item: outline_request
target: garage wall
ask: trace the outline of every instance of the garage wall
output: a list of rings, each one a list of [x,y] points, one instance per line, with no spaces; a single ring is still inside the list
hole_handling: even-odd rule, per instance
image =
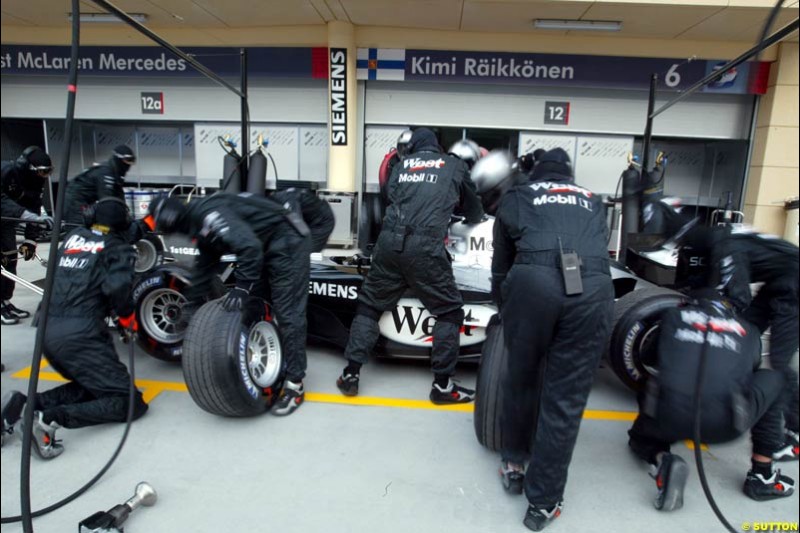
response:
[[[518,87],[512,86],[382,82],[376,81],[367,83],[366,100],[366,124],[397,125],[411,124],[468,127],[488,127],[509,129],[614,134],[641,135],[644,129],[647,105],[647,92],[586,89],[569,89]],[[743,139],[748,137],[752,107],[752,96],[726,95],[694,95],[658,117],[654,125],[654,135],[662,136],[725,139]],[[569,126],[544,125],[545,100],[571,102]]]
[[[209,81],[198,79],[93,78],[79,78],[76,106],[76,118],[101,120],[206,121],[237,121],[240,115],[240,99],[234,94]],[[250,119],[255,122],[327,123],[327,80],[273,80],[251,79],[249,91]],[[3,117],[45,118],[63,118],[66,108],[66,95],[63,78],[8,76],[2,79],[0,95]],[[142,114],[140,92],[164,92],[164,114]],[[229,80],[234,86],[238,86],[238,80]]]

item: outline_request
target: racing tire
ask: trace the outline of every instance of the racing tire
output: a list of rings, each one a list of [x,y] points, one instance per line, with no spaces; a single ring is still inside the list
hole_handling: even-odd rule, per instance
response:
[[[384,212],[383,202],[380,193],[366,193],[362,205],[362,213],[359,224],[358,235],[359,240],[358,245],[363,254],[369,254],[377,241],[381,228]]]
[[[136,336],[137,342],[148,355],[161,360],[174,363],[181,362],[182,346],[186,325],[183,324],[181,310],[187,299],[183,295],[189,284],[189,274],[180,269],[164,268],[155,270],[141,277],[137,282],[132,292],[135,305],[137,332]]]
[[[499,320],[493,319],[488,326],[486,337],[483,344],[477,377],[473,419],[476,436],[479,443],[493,451],[501,451],[503,443],[502,432],[500,421],[504,390],[502,386],[507,365],[508,352],[505,346],[502,326]]]
[[[647,288],[633,291],[618,299],[615,304],[612,330],[607,357],[609,365],[616,376],[629,388],[634,391],[642,390],[647,378],[656,372],[658,330],[662,311],[678,306],[685,300],[685,296],[678,292],[662,288]]]
[[[159,236],[152,234],[147,234],[141,239],[137,241],[134,245],[136,249],[137,257],[134,267],[136,274],[142,274],[150,271],[160,266],[164,263],[164,245]]]
[[[226,312],[218,301],[208,302],[199,309],[193,317],[186,331],[182,362],[183,375],[190,394],[194,402],[205,411],[217,415],[231,417],[247,417],[259,415],[267,411],[277,398],[284,376],[283,355],[278,331],[267,311],[267,307],[262,300],[252,299],[244,312]]]

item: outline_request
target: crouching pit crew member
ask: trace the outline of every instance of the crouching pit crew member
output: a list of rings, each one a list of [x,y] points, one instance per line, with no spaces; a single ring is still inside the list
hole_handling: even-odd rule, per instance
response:
[[[608,339],[614,294],[606,246],[608,232],[602,200],[590,191],[574,184],[569,157],[563,149],[556,148],[542,155],[531,176],[532,181],[511,188],[500,200],[494,228],[494,251],[492,265],[492,293],[499,306],[508,352],[508,364],[500,423],[505,437],[501,470],[504,487],[511,493],[525,492],[529,504],[523,524],[536,532],[560,515],[567,473],[593,378]],[[484,178],[492,181],[496,177],[483,175],[485,169],[511,173],[511,159],[503,153],[493,153],[478,162],[473,170],[473,178],[481,191]],[[491,164],[497,157],[506,157],[505,171]],[[523,476],[524,463],[528,458],[529,466]],[[532,302],[536,302],[536,312],[532,312]]]
[[[688,465],[678,456],[670,453],[670,443],[693,437],[695,391],[701,356],[706,360],[701,389],[701,438],[703,442],[714,443],[731,441],[750,429],[752,440],[752,465],[744,480],[743,491],[750,498],[760,501],[790,496],[794,491],[794,481],[773,467],[772,456],[783,444],[780,396],[785,380],[779,371],[760,369],[760,334],[754,326],[736,317],[730,304],[712,289],[706,289],[683,307],[667,310],[662,316],[658,342],[658,374],[648,380],[645,390],[639,395],[640,413],[629,433],[629,446],[638,457],[650,464],[658,491],[654,503],[657,509],[669,512],[683,506],[683,493],[688,473]]]
[[[155,220],[157,230],[166,233],[182,233],[196,240],[199,253],[194,267],[191,290],[187,294],[186,313],[190,314],[201,302],[217,272],[217,266],[221,255],[235,254],[237,258],[236,285],[221,302],[226,311],[240,311],[251,294],[268,300],[279,324],[286,365],[286,381],[278,399],[270,412],[279,416],[291,414],[304,402],[303,379],[307,368],[306,347],[306,309],[310,272],[311,232],[301,215],[272,199],[243,194],[217,193],[202,199],[194,200],[187,205],[178,199],[162,197],[151,203],[150,212]]]
[[[482,219],[483,212],[465,162],[443,153],[432,131],[422,127],[412,133],[407,154],[394,168],[387,184],[389,206],[373,253],[371,268],[360,291],[357,308],[345,353],[348,363],[337,380],[337,386],[344,395],[353,396],[358,394],[361,365],[366,363],[379,335],[378,320],[383,312],[394,307],[408,288],[435,318],[431,358],[434,380],[430,393],[431,402],[439,404],[470,402],[474,396],[474,391],[459,386],[450,378],[454,375],[459,349],[459,331],[464,317],[462,297],[457,287],[444,242],[451,214],[459,205],[467,223],[477,223]]]
[[[50,390],[37,393],[34,399],[34,411],[32,449],[42,459],[52,459],[64,452],[64,447],[56,438],[56,432],[60,427],[77,428],[111,422],[125,422],[127,418],[131,377],[125,365],[119,360],[105,319],[112,310],[120,317],[129,318],[134,309],[130,293],[134,275],[135,252],[122,234],[130,226],[130,215],[126,203],[114,197],[98,201],[87,213],[86,227],[77,228],[67,235],[59,250],[43,350],[49,365],[70,382]],[[2,404],[3,431],[8,432],[20,418],[25,402],[32,400],[15,390],[5,397]],[[139,419],[149,409],[140,392],[136,391],[132,418]]]
[[[30,146],[23,151],[15,162],[2,162],[2,198],[1,202],[2,217],[16,218],[31,222],[25,226],[24,242],[17,251],[16,238],[16,228],[19,222],[3,220],[0,226],[0,240],[3,268],[16,275],[17,258],[19,252],[27,262],[35,256],[38,239],[45,228],[52,229],[52,218],[46,215],[41,215],[43,188],[52,170],[51,159],[45,151],[36,146]],[[30,317],[30,312],[16,307],[11,302],[15,287],[15,283],[3,276],[0,285],[2,292],[2,325],[18,324],[19,320]]]

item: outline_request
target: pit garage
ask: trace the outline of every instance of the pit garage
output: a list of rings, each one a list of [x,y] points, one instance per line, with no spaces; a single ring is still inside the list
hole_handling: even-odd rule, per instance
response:
[[[2,435],[2,531],[122,531],[288,531],[523,531],[527,497],[504,491],[498,471],[506,352],[490,283],[495,233],[493,216],[471,225],[454,216],[447,227],[445,248],[464,306],[459,332],[457,384],[477,391],[475,402],[441,405],[429,401],[435,319],[414,293],[405,293],[395,307],[377,316],[378,337],[357,396],[344,396],[336,385],[364,280],[381,258],[375,245],[384,215],[378,169],[403,130],[430,128],[444,149],[465,138],[515,159],[540,148],[565,150],[577,183],[599,196],[610,232],[606,243],[614,296],[612,325],[582,418],[560,517],[547,530],[688,531],[723,530],[704,493],[694,462],[701,455],[710,492],[734,530],[797,531],[797,495],[759,503],[741,493],[752,450],[748,433],[720,445],[678,440],[671,451],[690,465],[682,510],[657,512],[653,472],[628,449],[628,430],[638,414],[637,396],[658,373],[656,350],[662,313],[686,302],[678,251],[641,233],[631,197],[640,195],[650,167],[660,194],[676,199],[700,226],[748,223],[796,244],[797,180],[797,2],[765,2],[457,1],[399,4],[354,0],[267,1],[257,9],[238,1],[172,0],[157,3],[81,1],[82,40],[77,81],[68,85],[78,104],[72,113],[64,86],[70,61],[69,1],[56,10],[14,0],[2,6],[2,160],[15,160],[28,145],[39,145],[52,156],[53,175],[46,185],[37,222],[58,215],[67,179],[129,145],[136,161],[126,179],[125,199],[133,220],[143,220],[166,194],[183,205],[201,202],[220,191],[257,195],[294,189],[323,200],[336,218],[325,249],[309,256],[305,400],[294,417],[271,416],[288,383],[284,329],[270,302],[247,295],[239,310],[223,310],[222,304],[240,287],[236,275],[241,255],[220,254],[202,307],[184,318],[202,244],[157,230],[133,241],[137,259],[130,297],[134,310],[128,330],[108,322],[115,349],[150,409],[135,422],[57,430],[64,452],[52,461],[31,457],[19,422]],[[32,317],[2,326],[2,395],[38,380],[38,391],[52,390],[68,380],[35,349],[42,339]],[[13,302],[18,309],[37,310],[56,268],[54,245],[72,229],[40,236],[28,261],[18,261]],[[799,478],[797,461],[775,463],[786,476]],[[3,224],[17,224],[19,245],[27,238],[20,220],[3,213]],[[768,368],[771,336],[766,333],[761,350]],[[543,303],[532,296],[529,311],[535,317]]]

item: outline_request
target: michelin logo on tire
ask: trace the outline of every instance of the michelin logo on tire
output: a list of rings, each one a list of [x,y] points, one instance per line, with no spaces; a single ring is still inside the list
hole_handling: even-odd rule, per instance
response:
[[[249,395],[254,399],[258,399],[260,395],[260,392],[251,379],[247,362],[247,351],[248,335],[244,331],[240,333],[239,348],[239,368],[243,383]]]

